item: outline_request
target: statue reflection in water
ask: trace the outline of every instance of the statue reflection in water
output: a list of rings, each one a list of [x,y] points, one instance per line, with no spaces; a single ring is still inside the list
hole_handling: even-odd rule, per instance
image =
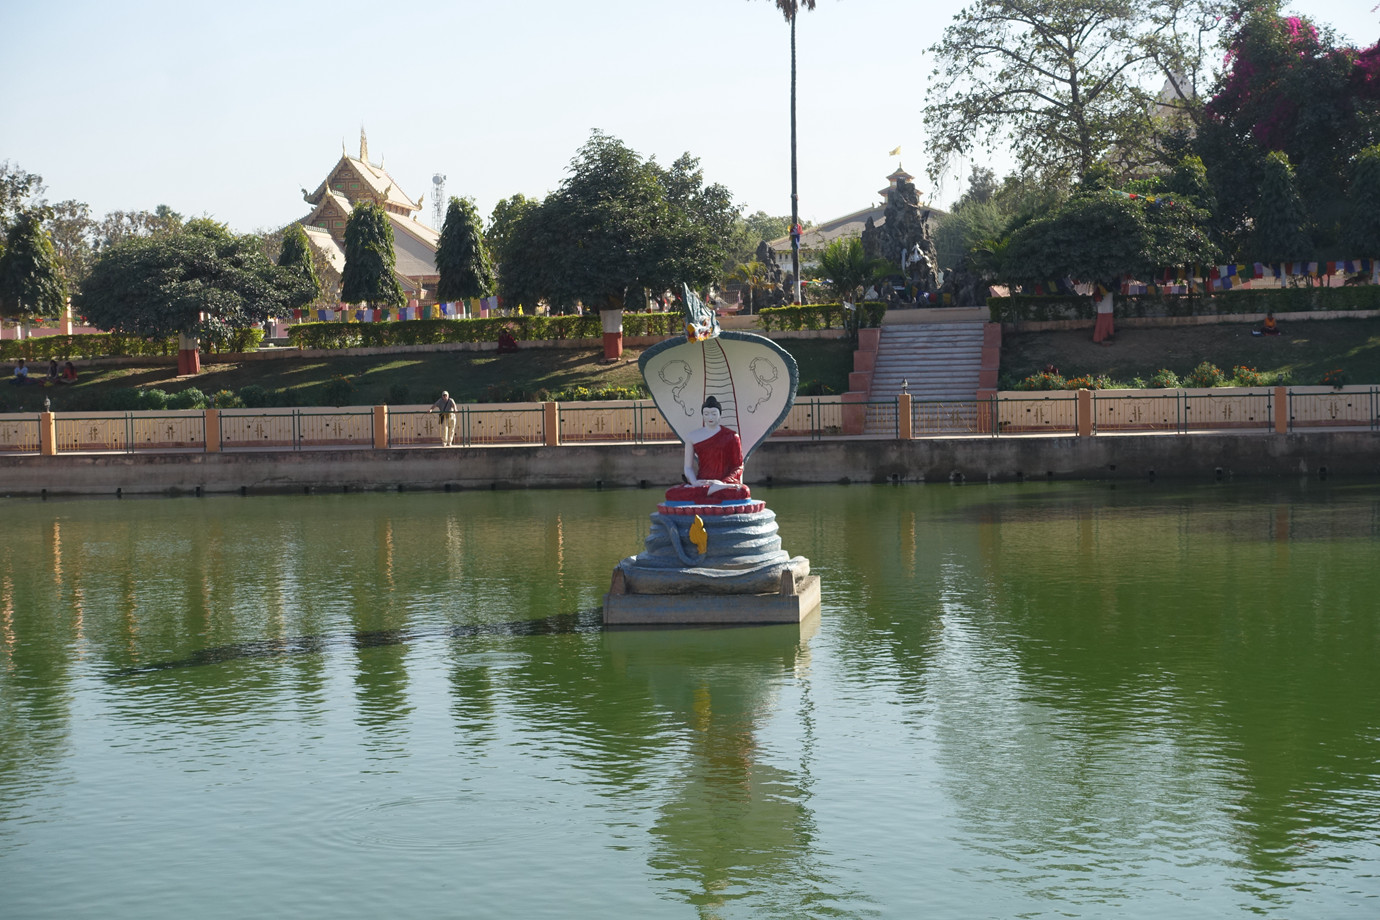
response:
[[[805,916],[819,905],[823,892],[838,893],[838,882],[825,879],[812,851],[817,834],[814,817],[808,806],[809,710],[782,718],[798,718],[805,726],[799,769],[764,760],[756,735],[776,715],[778,687],[808,667],[808,638],[819,627],[817,614],[801,624],[726,631],[617,631],[606,634],[604,643],[619,681],[647,684],[649,695],[670,727],[686,739],[679,772],[651,830],[655,843],[649,862],[660,880],[708,919],[736,909],[764,910],[775,916]]]

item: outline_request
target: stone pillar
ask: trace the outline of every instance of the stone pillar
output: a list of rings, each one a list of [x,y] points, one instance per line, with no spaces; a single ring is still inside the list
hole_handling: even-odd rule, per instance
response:
[[[841,410],[843,434],[847,436],[863,435],[865,429],[867,405],[867,394],[858,392],[843,393]]]
[[[604,359],[610,361],[615,360],[621,356],[623,347],[622,310],[600,310],[603,333]]]
[[[374,406],[373,411],[373,444],[375,449],[387,449],[389,445],[389,418],[387,406]]]
[[[55,414],[51,412],[41,412],[39,416],[39,428],[40,456],[54,456],[56,452]]]
[[[912,396],[908,393],[900,393],[897,398],[898,428],[898,438],[902,440],[908,440],[913,438]]]
[[[71,300],[69,296],[66,301],[61,317],[60,332],[64,335],[71,335],[73,332],[73,316],[71,306]]]
[[[209,408],[204,410],[205,440],[205,452],[210,453],[220,452],[221,446],[221,427],[219,409]]]
[[[1288,433],[1289,412],[1288,387],[1277,385],[1274,389],[1273,401],[1274,431],[1279,434],[1284,434]]]
[[[186,376],[198,374],[200,369],[198,342],[196,338],[179,333],[178,376]]]
[[[559,404],[555,402],[544,402],[543,407],[544,441],[545,446],[552,447],[560,446],[559,411]]]
[[[1092,392],[1087,389],[1078,389],[1077,394],[1077,436],[1082,437],[1091,436],[1093,432],[1092,405]]]

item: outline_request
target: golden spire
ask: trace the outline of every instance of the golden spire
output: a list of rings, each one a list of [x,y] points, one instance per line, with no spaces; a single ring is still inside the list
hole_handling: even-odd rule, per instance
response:
[[[367,165],[369,161],[368,158],[367,137],[364,128],[362,124],[360,134],[360,154],[359,159]]]

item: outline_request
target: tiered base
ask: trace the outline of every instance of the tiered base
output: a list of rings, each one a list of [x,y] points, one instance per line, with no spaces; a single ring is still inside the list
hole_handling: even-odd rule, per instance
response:
[[[789,572],[784,573],[782,592],[774,594],[624,594],[621,570],[615,569],[611,591],[604,596],[603,617],[605,625],[770,624],[801,622],[820,607],[820,578],[811,574],[799,580],[791,578]]]

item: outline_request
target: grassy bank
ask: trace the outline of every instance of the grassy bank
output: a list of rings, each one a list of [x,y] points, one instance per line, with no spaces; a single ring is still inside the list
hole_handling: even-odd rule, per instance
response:
[[[83,367],[74,386],[0,386],[0,411],[36,411],[48,397],[54,411],[92,411],[104,408],[123,408],[121,391],[157,389],[174,396],[194,387],[207,396],[226,390],[237,393],[253,385],[279,397],[274,405],[334,405],[343,392],[347,405],[432,403],[444,389],[460,402],[537,400],[570,388],[640,387],[643,381],[637,364],[641,349],[627,349],[618,363],[604,363],[601,345],[583,349],[525,347],[513,354],[462,351],[402,353],[369,357],[300,357],[285,348],[283,358],[224,364],[211,355],[198,376],[179,379],[174,365]],[[802,385],[812,391],[840,393],[847,389],[847,377],[852,368],[852,345],[838,340],[790,340],[783,343],[800,365]],[[41,376],[46,367],[33,368]]]
[[[1001,384],[1005,388],[1052,365],[1063,377],[1104,376],[1121,386],[1149,380],[1159,369],[1168,369],[1182,378],[1204,361],[1214,364],[1230,376],[1235,366],[1254,368],[1271,384],[1317,385],[1329,371],[1341,370],[1350,384],[1380,384],[1380,318],[1293,321],[1281,324],[1285,334],[1273,337],[1252,335],[1253,324],[1233,324],[1156,328],[1119,327],[1114,340],[1106,345],[1092,343],[1089,330],[1015,333],[1003,336]]]

